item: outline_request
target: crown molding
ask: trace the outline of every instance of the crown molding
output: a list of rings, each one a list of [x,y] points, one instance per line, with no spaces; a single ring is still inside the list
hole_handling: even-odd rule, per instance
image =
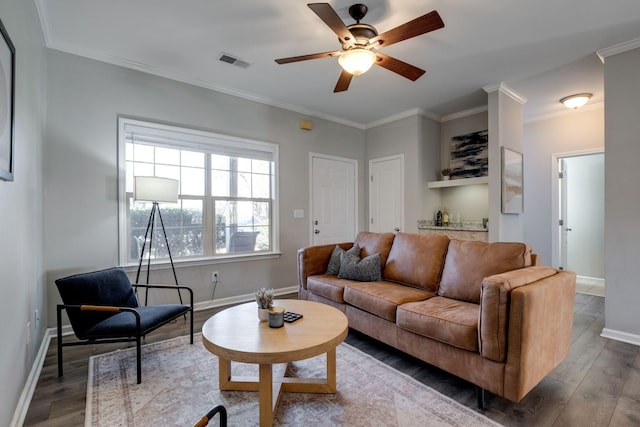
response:
[[[527,118],[523,122],[523,124],[528,124],[536,122],[541,121],[557,118],[569,115],[574,114],[596,110],[603,109],[605,108],[605,102],[599,102],[597,103],[590,103],[582,107],[577,110],[565,108],[561,110],[555,112],[543,114]]]
[[[620,43],[613,46],[596,51],[597,55],[604,64],[606,57],[611,56],[631,50],[635,49],[640,47],[640,38],[639,38]]]
[[[527,102],[527,98],[517,92],[502,82],[499,83],[485,86],[483,88],[484,92],[490,93],[498,91],[510,97],[518,103],[523,104]]]
[[[489,111],[488,110],[488,105],[477,107],[469,109],[454,113],[449,114],[442,116],[440,122],[444,122],[458,119]]]
[[[416,116],[420,116],[428,118],[433,120],[439,122],[441,118],[437,115],[426,110],[419,108],[415,108],[390,116],[371,122],[365,125],[365,129],[369,129],[400,120],[406,118]]]

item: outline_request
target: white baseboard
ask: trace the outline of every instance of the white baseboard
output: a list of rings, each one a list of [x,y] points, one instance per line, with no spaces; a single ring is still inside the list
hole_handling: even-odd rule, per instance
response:
[[[635,345],[640,347],[640,335],[619,331],[608,328],[604,328],[601,334],[602,337]]]
[[[43,366],[52,336],[55,336],[55,329],[51,328],[46,330],[44,336],[30,372],[13,415],[10,425],[12,427],[21,427],[23,424],[25,419]],[[51,331],[54,331],[52,335]]]
[[[577,282],[587,284],[589,285],[600,286],[604,287],[605,283],[605,279],[603,278],[597,278],[585,276],[580,276],[578,275],[576,279]]]
[[[39,349],[15,410],[13,418],[9,427],[21,427],[25,419],[44,363],[51,339],[56,337],[57,333],[56,328],[48,328],[45,333]],[[211,301],[198,303],[194,304],[194,311],[198,311],[210,308],[242,303],[255,300],[254,293],[218,299]],[[280,288],[274,291],[276,296],[290,294],[298,291],[298,286],[291,286],[286,288]],[[63,337],[74,333],[69,325],[64,325],[62,329]]]

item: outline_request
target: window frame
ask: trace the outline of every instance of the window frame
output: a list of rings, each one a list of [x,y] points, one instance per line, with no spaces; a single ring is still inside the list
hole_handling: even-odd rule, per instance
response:
[[[162,145],[178,149],[199,150],[209,157],[214,151],[237,150],[254,150],[271,154],[273,163],[273,177],[270,218],[271,250],[267,251],[215,254],[215,242],[212,235],[207,237],[204,241],[213,240],[207,246],[203,246],[204,255],[189,257],[173,257],[174,264],[195,264],[252,260],[278,257],[281,253],[279,247],[279,144],[227,135],[203,130],[119,116],[118,121],[117,155],[118,159],[117,177],[118,189],[118,257],[120,265],[126,266],[137,265],[138,261],[129,260],[128,247],[129,233],[129,195],[126,190],[127,178],[126,151],[127,134],[133,130],[146,135],[156,135],[160,138],[165,138],[165,142],[160,142],[158,146]],[[205,172],[205,194],[202,198],[204,202],[203,233],[214,233],[215,225],[211,222],[208,229],[204,222],[215,221],[215,213],[212,205],[221,197],[213,196],[210,190],[211,182],[207,172]],[[152,265],[170,264],[169,257],[151,260]],[[167,143],[166,140],[176,140],[177,136],[180,142],[173,144]],[[181,199],[200,198],[202,197],[185,195]],[[209,163],[205,162],[205,169]]]

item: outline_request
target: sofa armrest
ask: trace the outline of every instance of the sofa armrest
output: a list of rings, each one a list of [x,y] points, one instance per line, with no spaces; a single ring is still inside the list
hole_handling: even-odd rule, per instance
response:
[[[562,361],[570,351],[575,297],[576,277],[574,272],[561,271],[556,274],[515,289],[511,292],[509,314],[508,339],[503,396],[517,403]]]
[[[300,288],[306,289],[307,281],[307,277],[312,275],[323,274],[326,272],[331,255],[336,245],[337,244],[329,244],[327,245],[320,245],[307,247],[298,249],[297,255],[298,265],[298,284]],[[342,249],[348,250],[353,246],[353,242],[346,242],[338,244]]]
[[[480,298],[480,309],[478,329],[480,354],[484,357],[499,362],[504,362],[507,352],[507,329],[509,325],[509,317],[510,295],[513,290],[549,277],[555,276],[558,271],[550,267],[532,266],[487,277],[483,280]]]

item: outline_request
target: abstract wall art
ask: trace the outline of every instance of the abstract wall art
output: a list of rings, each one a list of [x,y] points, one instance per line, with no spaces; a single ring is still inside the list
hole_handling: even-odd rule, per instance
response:
[[[450,163],[451,173],[451,179],[456,179],[478,177],[488,176],[488,129],[459,136],[453,137],[451,141]]]

